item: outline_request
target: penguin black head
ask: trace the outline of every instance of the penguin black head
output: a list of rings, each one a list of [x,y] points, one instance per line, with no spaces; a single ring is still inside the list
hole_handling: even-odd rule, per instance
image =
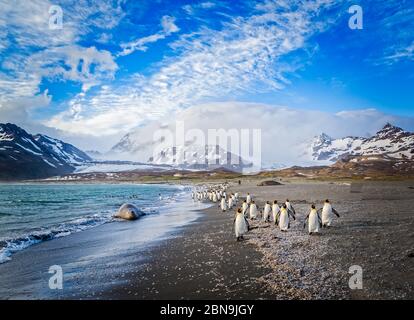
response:
[[[327,203],[329,203],[329,200],[327,199],[324,201]]]
[[[242,209],[240,208],[238,208],[237,213],[242,213]]]
[[[289,202],[289,199],[286,199],[286,202]]]
[[[283,204],[283,208],[287,209],[285,208],[287,208],[286,204]]]
[[[274,204],[277,204],[277,200],[274,200]]]
[[[266,201],[267,204],[269,204],[269,201]]]
[[[313,203],[311,206],[312,209],[315,209],[315,205]]]

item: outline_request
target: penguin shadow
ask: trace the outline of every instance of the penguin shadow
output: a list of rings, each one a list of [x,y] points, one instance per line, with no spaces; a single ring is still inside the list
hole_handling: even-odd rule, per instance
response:
[[[324,235],[320,232],[315,232],[317,233],[313,232],[312,233],[308,233],[309,236],[316,237],[321,237]]]

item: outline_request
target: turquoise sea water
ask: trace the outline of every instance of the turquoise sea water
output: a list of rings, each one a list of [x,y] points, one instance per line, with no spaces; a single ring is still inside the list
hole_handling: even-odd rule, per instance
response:
[[[11,258],[12,254],[40,242],[68,235],[75,232],[79,232],[89,228],[114,221],[112,216],[123,203],[132,203],[149,215],[160,215],[174,204],[186,198],[188,187],[165,185],[108,184],[1,184],[0,189],[0,263],[7,261]]]

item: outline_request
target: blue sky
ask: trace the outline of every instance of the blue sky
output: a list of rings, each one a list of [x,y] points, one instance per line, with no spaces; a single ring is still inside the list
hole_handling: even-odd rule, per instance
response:
[[[57,130],[61,136],[101,138],[106,135],[111,143],[127,132],[150,121],[172,116],[180,110],[211,102],[233,101],[266,104],[304,110],[315,110],[328,113],[374,109],[382,114],[389,114],[406,120],[412,130],[414,87],[414,3],[408,0],[340,1],[325,0],[297,1],[278,0],[270,1],[128,1],[124,0],[80,1],[20,1],[0,0],[0,120],[20,123],[41,130]],[[363,30],[350,30],[348,7],[357,3],[363,8]],[[49,27],[49,9],[52,4],[62,7],[63,17],[62,29],[52,31]]]

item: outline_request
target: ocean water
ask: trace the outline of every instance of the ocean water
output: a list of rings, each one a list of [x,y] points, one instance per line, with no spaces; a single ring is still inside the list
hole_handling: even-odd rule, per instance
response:
[[[12,258],[13,253],[27,248],[32,245],[62,237],[107,223],[115,222],[113,215],[123,203],[132,203],[147,214],[143,219],[150,219],[152,227],[156,232],[143,234],[143,241],[150,241],[152,237],[160,236],[171,228],[183,225],[194,220],[196,216],[188,212],[191,207],[188,191],[191,187],[168,185],[107,184],[0,184],[0,263],[4,263]],[[170,214],[169,220],[173,222],[166,225],[161,216]],[[180,205],[187,210],[176,210]]]

